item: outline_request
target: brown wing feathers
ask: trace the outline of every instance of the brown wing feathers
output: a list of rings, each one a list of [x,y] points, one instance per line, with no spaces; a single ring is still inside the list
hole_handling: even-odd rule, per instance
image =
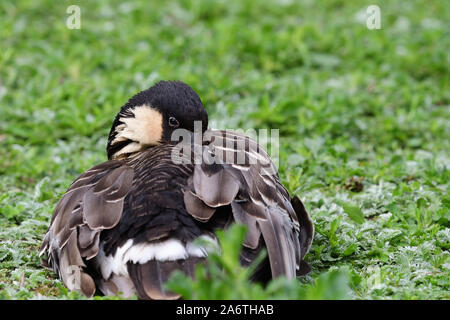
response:
[[[123,201],[131,186],[133,179],[133,169],[117,161],[109,161],[87,171],[75,181],[57,205],[52,218],[52,222],[41,247],[41,254],[46,252],[47,256],[43,264],[52,265],[69,289],[82,291],[86,296],[92,296],[95,291],[94,280],[83,270],[86,266],[84,259],[88,260],[97,255],[99,248],[99,238],[101,230],[114,227],[120,220],[123,208]]]
[[[202,164],[200,170],[196,168],[194,171],[193,182],[195,194],[199,195],[202,200],[207,206],[216,207],[227,205],[235,198],[239,190],[239,185],[228,171],[221,167],[217,172],[211,174],[204,169],[208,165]]]
[[[311,231],[306,237],[310,241],[302,239],[305,244],[301,247],[299,236],[300,230],[297,214],[308,224],[305,228],[310,231],[310,220],[302,204],[300,209],[300,199],[294,198],[295,211],[290,202],[289,195],[279,181],[269,156],[254,141],[243,135],[220,131],[213,131],[211,144],[202,148],[208,148],[209,153],[216,156],[216,163],[209,165],[205,162],[195,165],[193,179],[189,180],[184,196],[187,211],[195,218],[204,222],[212,217],[217,207],[231,204],[233,218],[236,222],[246,225],[249,229],[243,246],[250,249],[258,248],[261,235],[268,251],[271,270],[273,277],[284,275],[290,277],[295,277],[297,269],[301,268],[304,251],[310,242],[312,235]],[[243,159],[254,162],[226,163],[230,160]],[[236,144],[245,145],[245,149],[236,149]],[[235,155],[231,154],[233,148],[223,148],[230,145],[235,147]],[[244,138],[245,143],[236,143]],[[267,172],[274,173],[268,176]],[[237,155],[240,151],[243,155]]]

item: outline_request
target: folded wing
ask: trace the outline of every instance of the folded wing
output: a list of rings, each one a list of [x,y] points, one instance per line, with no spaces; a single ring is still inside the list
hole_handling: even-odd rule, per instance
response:
[[[234,221],[246,225],[248,230],[243,246],[253,251],[258,248],[262,239],[267,249],[272,277],[285,276],[292,278],[299,274],[305,274],[309,268],[303,258],[309,249],[313,235],[313,229],[311,221],[300,200],[296,197],[291,200],[287,191],[281,184],[276,170],[271,159],[264,149],[253,140],[243,134],[227,131],[210,130],[206,133],[210,142],[197,150],[197,154],[201,149],[202,162],[195,165],[193,176],[188,181],[188,185],[184,193],[184,198],[187,211],[196,219],[203,222],[210,220],[221,206],[231,206]],[[246,254],[244,249],[242,258],[248,262],[254,258]]]
[[[122,215],[124,199],[131,187],[133,179],[133,169],[119,161],[109,161],[92,168],[81,175],[70,187],[58,203],[53,214],[51,223],[40,250],[40,255],[47,254],[42,259],[43,264],[53,268],[70,290],[77,290],[89,297],[95,293],[95,283],[91,276],[86,271],[86,261],[98,255],[99,247],[100,232],[105,229],[112,229],[120,220]]]

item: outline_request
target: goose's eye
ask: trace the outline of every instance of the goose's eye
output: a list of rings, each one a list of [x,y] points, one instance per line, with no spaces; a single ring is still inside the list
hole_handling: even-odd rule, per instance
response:
[[[178,120],[174,117],[170,117],[169,120],[169,125],[172,127],[178,127],[179,125],[179,124]]]

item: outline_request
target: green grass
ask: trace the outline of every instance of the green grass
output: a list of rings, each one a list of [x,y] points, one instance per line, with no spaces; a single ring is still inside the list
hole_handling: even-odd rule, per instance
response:
[[[310,252],[306,258],[314,271],[298,284],[274,284],[263,293],[269,297],[301,298],[337,297],[327,293],[328,284],[341,283],[343,273],[349,284],[348,297],[358,299],[449,299],[449,262],[450,74],[450,5],[445,1],[377,1],[382,13],[382,30],[367,30],[364,18],[365,10],[373,1],[174,1],[155,2],[91,1],[18,1],[2,0],[0,8],[0,298],[80,298],[77,294],[67,292],[51,271],[41,268],[37,252],[56,202],[75,178],[86,169],[105,160],[106,137],[115,114],[130,96],[160,80],[177,79],[187,82],[197,91],[210,115],[211,126],[218,128],[280,128],[280,177],[290,193],[300,196],[314,220],[316,235]],[[81,30],[69,30],[66,26],[66,7],[77,3],[81,8]]]

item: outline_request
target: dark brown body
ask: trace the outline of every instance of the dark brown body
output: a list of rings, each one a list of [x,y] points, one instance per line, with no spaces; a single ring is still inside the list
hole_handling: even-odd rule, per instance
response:
[[[236,165],[232,163],[208,164],[175,164],[172,158],[174,145],[166,144],[152,147],[126,159],[109,161],[88,170],[74,182],[58,204],[42,246],[42,252],[48,254],[43,262],[55,270],[70,289],[79,290],[88,296],[93,295],[97,286],[104,294],[114,294],[121,290],[128,295],[134,293],[143,299],[179,298],[176,294],[165,291],[161,288],[173,270],[179,269],[192,276],[195,265],[205,259],[207,252],[191,244],[202,235],[215,240],[214,230],[227,228],[234,221],[248,226],[248,233],[243,245],[241,261],[244,265],[251,264],[262,248],[267,248],[268,256],[256,270],[253,279],[257,281],[264,281],[283,275],[291,278],[308,272],[309,268],[303,259],[309,248],[313,237],[313,226],[301,202],[297,197],[291,198],[280,182],[277,174],[263,174],[274,167],[269,156],[256,143],[243,135],[211,130],[212,136],[235,141],[245,139],[247,148],[233,152],[243,152],[247,163]],[[225,149],[214,140],[201,148],[218,153]],[[79,287],[71,283],[74,267],[80,274]],[[247,161],[256,154],[266,163]]]

